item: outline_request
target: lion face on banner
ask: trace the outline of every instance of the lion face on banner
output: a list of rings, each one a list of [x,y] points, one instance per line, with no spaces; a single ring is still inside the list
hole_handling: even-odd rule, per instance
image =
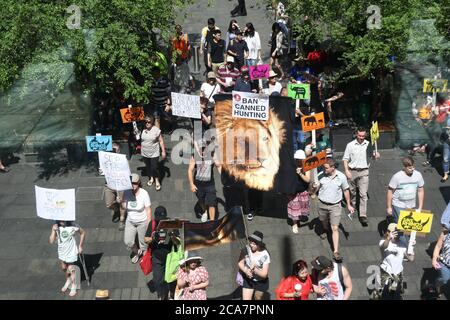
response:
[[[280,163],[279,154],[281,146],[286,141],[286,131],[284,128],[284,124],[270,108],[269,113],[269,119],[265,121],[254,120],[232,117],[232,100],[216,101],[216,128],[222,165],[223,169],[236,179],[244,181],[248,187],[265,191],[270,190],[273,186],[275,176],[278,172]]]

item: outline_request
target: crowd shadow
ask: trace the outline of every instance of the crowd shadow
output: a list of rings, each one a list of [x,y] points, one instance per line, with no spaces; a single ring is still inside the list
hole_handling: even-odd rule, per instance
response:
[[[446,204],[448,204],[450,200],[450,186],[446,186],[448,187],[439,187],[439,191],[440,191],[442,196],[444,199]]]

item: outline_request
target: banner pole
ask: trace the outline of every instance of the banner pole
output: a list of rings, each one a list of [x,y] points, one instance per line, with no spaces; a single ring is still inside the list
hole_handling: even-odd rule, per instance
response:
[[[311,135],[312,141],[311,141],[314,146],[313,150],[312,155],[316,155],[316,131],[315,129],[311,131]],[[317,168],[314,168],[312,174],[313,172],[313,179],[314,183],[317,183],[318,181],[318,175]],[[315,113],[316,112],[312,112],[311,115],[314,115]]]

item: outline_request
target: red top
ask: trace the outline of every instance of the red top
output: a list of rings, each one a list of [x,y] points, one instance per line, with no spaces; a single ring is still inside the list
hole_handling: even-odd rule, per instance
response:
[[[290,276],[281,280],[277,287],[275,291],[277,300],[308,300],[310,294],[312,290],[312,283],[311,278],[308,274],[306,281],[304,282],[300,281],[297,276]],[[300,291],[301,293],[300,297],[296,298],[286,298],[281,296],[285,293],[293,293],[296,291],[295,288],[296,285],[300,285],[301,287]]]

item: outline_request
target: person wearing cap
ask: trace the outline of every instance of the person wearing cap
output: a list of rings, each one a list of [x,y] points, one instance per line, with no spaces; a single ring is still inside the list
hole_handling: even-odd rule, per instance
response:
[[[242,300],[252,300],[254,295],[254,300],[262,300],[264,293],[268,291],[269,287],[269,278],[268,276],[269,272],[270,256],[263,241],[263,233],[259,231],[254,231],[248,238],[248,245],[241,253],[238,264],[238,267],[243,279]]]
[[[158,300],[167,300],[169,293],[169,285],[165,280],[165,271],[167,256],[171,251],[174,245],[176,246],[180,244],[176,233],[169,233],[165,230],[156,230],[160,221],[169,219],[168,217],[166,208],[162,206],[158,206],[154,211],[154,220],[149,222],[145,235],[144,242],[150,246],[151,250],[151,255],[153,270],[152,269],[153,277],[153,282]]]
[[[227,56],[226,62],[227,61],[226,65],[223,65],[218,69],[217,74],[217,81],[221,87],[221,92],[232,92],[232,91],[237,80],[240,76],[240,74],[239,70],[235,68],[234,57],[230,56]]]
[[[312,268],[312,275],[313,289],[317,296],[317,300],[347,300],[350,298],[352,290],[352,280],[348,270],[346,267],[339,263],[334,262],[324,256],[318,256],[311,262]]]
[[[247,92],[251,92],[256,93],[257,91],[257,85],[256,87],[254,81],[251,81],[250,78],[249,67],[245,66],[240,67],[241,74],[241,78],[237,79],[236,83],[234,87],[234,91]]]
[[[384,236],[384,239],[380,240],[379,245],[382,255],[382,262],[380,266],[381,276],[381,283],[382,299],[399,299],[403,290],[403,262],[405,258],[408,261],[414,261],[414,254],[407,254],[407,244],[402,239],[398,231],[396,223],[390,223]]]
[[[147,183],[148,186],[155,184],[155,188],[157,191],[161,190],[161,186],[159,178],[158,167],[159,157],[161,156],[163,161],[166,157],[166,153],[164,141],[162,136],[161,131],[158,127],[154,125],[155,121],[152,116],[146,116],[144,120],[145,126],[143,130],[136,132],[136,139],[141,141],[141,155],[146,167],[146,173],[149,179]]]
[[[296,171],[298,176],[298,181],[296,190],[297,192],[296,194],[288,196],[289,201],[287,205],[288,217],[293,221],[292,230],[294,234],[298,234],[298,224],[301,218],[305,217],[307,219],[309,214],[310,206],[310,199],[308,191],[309,185],[311,178],[310,171],[303,172],[303,162],[302,160],[306,159],[306,153],[302,150],[297,150],[294,155],[294,158],[297,162],[297,167]]]
[[[275,93],[281,94],[282,87],[281,83],[277,81],[278,76],[277,75],[273,70],[270,70],[269,74],[268,83],[268,88],[263,89],[262,92],[267,95],[271,95]]]
[[[94,299],[97,300],[111,300],[109,295],[109,291],[107,290],[102,290],[98,289],[100,290],[96,290],[96,294]]]
[[[393,222],[397,223],[400,215],[400,211],[406,209],[411,209],[416,207],[416,195],[418,195],[418,206],[416,210],[420,212],[422,210],[424,201],[424,180],[422,174],[415,169],[414,165],[414,161],[412,157],[408,156],[402,159],[403,169],[395,174],[394,174],[389,183],[387,193],[387,215],[389,219],[393,219]]]
[[[83,246],[86,233],[80,226],[70,221],[56,221],[51,230],[51,233],[49,237],[49,243],[52,244],[57,240],[58,250],[58,258],[61,262],[61,268],[64,273],[65,271],[66,280],[65,285],[62,287],[61,292],[65,293],[70,286],[70,291],[69,296],[74,297],[77,293],[77,289],[79,289],[79,282],[77,285],[77,278],[79,279],[80,275],[77,276],[76,272],[80,269],[74,265],[78,260],[78,254],[83,254]],[[76,242],[75,235],[77,232],[80,236],[80,241],[78,247]]]
[[[127,217],[125,225],[124,242],[128,250],[131,251],[130,258],[132,263],[137,263],[145,252],[148,246],[144,240],[148,224],[152,218],[151,203],[149,195],[147,191],[141,187],[141,183],[139,175],[135,173],[132,173],[131,178],[132,190],[126,190],[124,193],[124,197],[121,206],[127,210]],[[136,247],[135,242],[136,234],[138,235],[139,247]]]
[[[313,288],[312,281],[310,275],[308,271],[308,267],[306,262],[302,260],[298,260],[293,264],[292,273],[291,275],[287,277],[282,279],[278,285],[275,291],[277,300],[309,300],[309,295],[313,292]]]
[[[439,298],[442,293],[447,292],[447,297],[450,297],[450,202],[446,208],[441,218],[442,231],[437,241],[433,252],[432,261],[432,265],[434,269],[438,271],[439,275],[438,279],[436,281],[436,289]]]
[[[236,36],[234,39],[230,40],[230,42],[227,48],[227,54],[234,57],[235,61],[235,66],[238,70],[243,66],[246,58],[247,60],[249,52],[249,49],[246,42],[243,38],[243,34],[242,31],[238,30],[236,32]]]
[[[367,206],[369,182],[369,176],[370,158],[379,158],[380,154],[374,150],[369,142],[365,139],[366,135],[366,129],[359,127],[356,131],[356,139],[348,143],[345,149],[343,159],[344,171],[350,187],[350,193],[353,207],[356,207],[356,191],[359,190],[359,218],[362,225],[366,227],[368,225],[367,212]]]
[[[209,285],[209,275],[207,270],[201,263],[203,259],[197,252],[193,251],[189,251],[185,259],[180,263],[184,266],[179,268],[177,272],[177,286],[183,291],[179,299],[180,300],[207,300],[206,289]]]
[[[342,213],[341,204],[344,194],[348,209],[351,214],[355,213],[350,201],[349,186],[346,176],[341,172],[336,169],[336,162],[332,159],[327,159],[326,163],[323,165],[324,171],[324,176],[319,181],[319,186],[318,197],[319,201],[318,206],[319,219],[322,223],[323,229],[321,236],[322,239],[326,239],[330,224],[332,231],[333,255],[336,261],[341,261],[342,257],[339,252],[339,227],[341,215]]]
[[[208,65],[211,70],[217,75],[217,71],[224,62],[226,53],[226,44],[225,40],[221,39],[221,30],[212,30],[212,40],[209,44],[207,58],[208,56]]]
[[[200,92],[200,97],[201,97],[208,99],[210,107],[214,106],[215,101],[213,97],[214,97],[215,94],[219,93],[220,89],[220,87],[217,83],[216,78],[216,76],[214,72],[211,71],[207,73],[207,77],[206,82],[205,82],[201,85]]]

